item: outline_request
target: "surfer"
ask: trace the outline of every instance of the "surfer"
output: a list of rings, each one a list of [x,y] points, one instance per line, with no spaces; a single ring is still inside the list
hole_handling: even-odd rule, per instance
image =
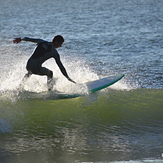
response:
[[[64,39],[61,35],[58,35],[53,38],[52,42],[48,42],[44,40],[40,39],[28,38],[29,37],[19,38],[15,38],[13,41],[13,43],[20,43],[21,41],[25,41],[30,42],[37,43],[37,46],[35,50],[29,59],[27,63],[26,68],[28,72],[25,75],[22,81],[23,84],[32,74],[39,75],[46,75],[47,77],[47,86],[49,91],[52,90],[53,86],[53,72],[45,67],[42,67],[42,64],[47,60],[51,58],[54,58],[63,75],[70,81],[74,83],[75,83],[68,75],[65,68],[61,62],[59,54],[56,49],[62,46]]]

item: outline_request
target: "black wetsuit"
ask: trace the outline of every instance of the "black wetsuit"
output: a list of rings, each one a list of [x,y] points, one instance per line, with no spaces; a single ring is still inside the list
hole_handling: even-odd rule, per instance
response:
[[[46,75],[48,78],[49,79],[53,77],[53,72],[48,69],[44,67],[42,67],[42,64],[47,60],[51,58],[54,58],[62,73],[65,77],[69,79],[69,77],[60,59],[60,57],[52,42],[48,42],[40,39],[35,39],[26,37],[21,40],[26,41],[37,43],[38,46],[36,48],[34,52],[27,62],[27,66],[26,67],[29,74]]]

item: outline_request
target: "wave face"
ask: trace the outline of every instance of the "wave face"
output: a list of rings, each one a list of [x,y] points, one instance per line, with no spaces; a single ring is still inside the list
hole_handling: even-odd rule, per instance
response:
[[[19,94],[14,102],[11,97],[1,96],[0,115],[0,138],[1,150],[0,155],[4,160],[15,159],[15,160],[26,159],[33,161],[38,160],[42,162],[46,157],[51,162],[55,160],[57,162],[70,162],[75,160],[84,161],[91,161],[95,162],[99,161],[132,160],[147,158],[160,158],[162,153],[163,131],[163,114],[162,110],[163,106],[162,98],[163,94],[163,90],[153,89],[139,89],[127,91],[125,90],[120,90],[110,89],[98,93],[71,99],[60,99],[58,100],[32,93],[26,92]],[[5,155],[10,155],[10,157],[6,159]]]

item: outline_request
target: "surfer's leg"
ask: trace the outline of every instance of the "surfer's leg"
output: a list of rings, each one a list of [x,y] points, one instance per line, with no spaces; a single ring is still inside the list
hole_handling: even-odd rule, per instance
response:
[[[27,80],[32,74],[31,72],[27,72],[29,73],[25,74],[24,79],[23,77],[22,81],[24,84]]]
[[[53,72],[50,70],[44,67],[41,67],[39,75],[46,75],[47,77],[47,86],[49,91],[51,91],[53,88],[54,81],[53,80]]]
[[[20,84],[19,88],[22,89],[24,85],[24,84],[27,80],[32,74],[29,70],[27,74],[26,73]]]
[[[25,73],[24,80],[26,80],[33,74],[29,71],[26,75]]]
[[[53,88],[53,83],[54,85],[53,80],[53,72],[49,70],[49,73],[47,75],[47,83],[48,91],[51,91]]]

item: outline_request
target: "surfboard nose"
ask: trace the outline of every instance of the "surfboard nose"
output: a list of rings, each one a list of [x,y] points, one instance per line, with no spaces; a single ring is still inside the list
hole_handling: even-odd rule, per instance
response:
[[[97,80],[89,82],[86,83],[87,87],[89,92],[92,93],[103,89],[111,85],[112,85],[124,77],[124,74],[117,74],[119,75],[115,75],[104,78]]]

